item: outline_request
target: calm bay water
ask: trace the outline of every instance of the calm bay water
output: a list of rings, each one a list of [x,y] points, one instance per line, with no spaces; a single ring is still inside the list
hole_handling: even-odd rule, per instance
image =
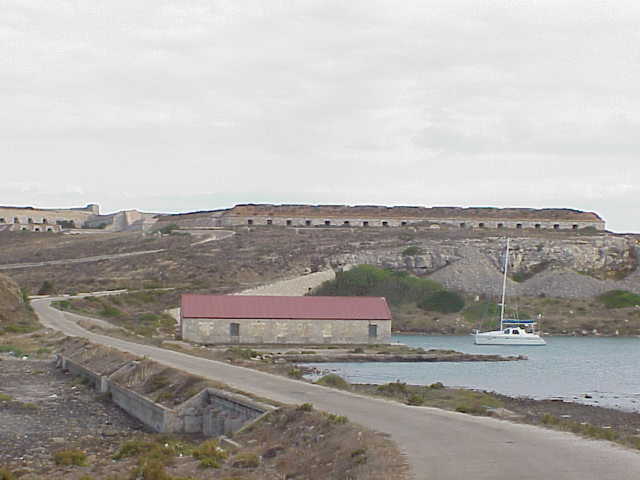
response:
[[[419,336],[397,335],[393,340],[413,347],[451,349],[467,353],[486,353],[506,355],[527,355],[529,360],[513,362],[421,363],[337,363],[314,365],[324,370],[334,371],[353,383],[371,383],[380,384],[398,380],[411,384],[429,384],[440,381],[447,385],[492,391],[513,396],[524,396],[538,399],[559,398],[584,403],[640,412],[640,338],[552,337],[545,337],[547,346],[475,346],[471,336]]]

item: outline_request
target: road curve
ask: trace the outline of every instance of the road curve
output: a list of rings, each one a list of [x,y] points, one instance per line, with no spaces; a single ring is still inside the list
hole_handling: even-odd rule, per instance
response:
[[[117,348],[206,378],[221,381],[237,389],[289,404],[311,403],[318,409],[346,416],[351,420],[372,429],[389,434],[407,456],[415,479],[420,480],[544,480],[625,480],[637,479],[640,472],[640,454],[607,442],[588,440],[569,434],[490,418],[480,417],[430,408],[409,406],[389,401],[357,395],[181,353],[95,334],[80,327],[63,313],[50,307],[51,299],[38,299],[31,302],[44,326],[63,331],[67,335],[85,337],[93,342]]]

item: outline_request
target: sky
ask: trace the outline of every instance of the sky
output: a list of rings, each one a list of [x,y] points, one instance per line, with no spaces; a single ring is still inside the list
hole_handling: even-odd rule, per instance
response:
[[[0,204],[60,208],[98,202],[104,212],[132,208],[159,213],[215,209],[241,203],[303,203],[456,206],[566,207],[599,212],[612,231],[640,232],[640,1],[582,1],[334,0],[205,0],[0,0]]]

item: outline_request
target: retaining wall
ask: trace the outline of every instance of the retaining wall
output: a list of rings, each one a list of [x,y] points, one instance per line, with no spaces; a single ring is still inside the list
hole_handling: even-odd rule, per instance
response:
[[[67,356],[59,355],[57,365],[71,373],[86,379],[101,393],[110,393],[113,402],[129,414],[139,420],[153,431],[163,433],[203,433],[210,436],[228,435],[259,419],[263,415],[274,409],[274,407],[254,401],[244,396],[210,388],[204,389],[173,409],[162,405],[142,395],[115,382],[112,377],[124,369],[133,368],[137,363],[129,362],[108,376],[95,372]]]

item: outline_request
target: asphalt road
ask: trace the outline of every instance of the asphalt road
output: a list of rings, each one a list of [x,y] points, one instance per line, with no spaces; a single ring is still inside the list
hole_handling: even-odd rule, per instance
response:
[[[311,403],[318,409],[346,416],[352,421],[378,431],[388,433],[408,457],[415,479],[446,480],[627,480],[640,478],[640,454],[607,442],[588,440],[570,434],[494,419],[423,407],[413,407],[379,399],[365,397],[184,354],[95,334],[81,328],[62,313],[50,307],[50,299],[39,299],[31,301],[43,325],[62,331],[68,335],[85,337],[91,341],[150,358],[158,362],[204,377],[223,382],[237,389],[289,404]]]

